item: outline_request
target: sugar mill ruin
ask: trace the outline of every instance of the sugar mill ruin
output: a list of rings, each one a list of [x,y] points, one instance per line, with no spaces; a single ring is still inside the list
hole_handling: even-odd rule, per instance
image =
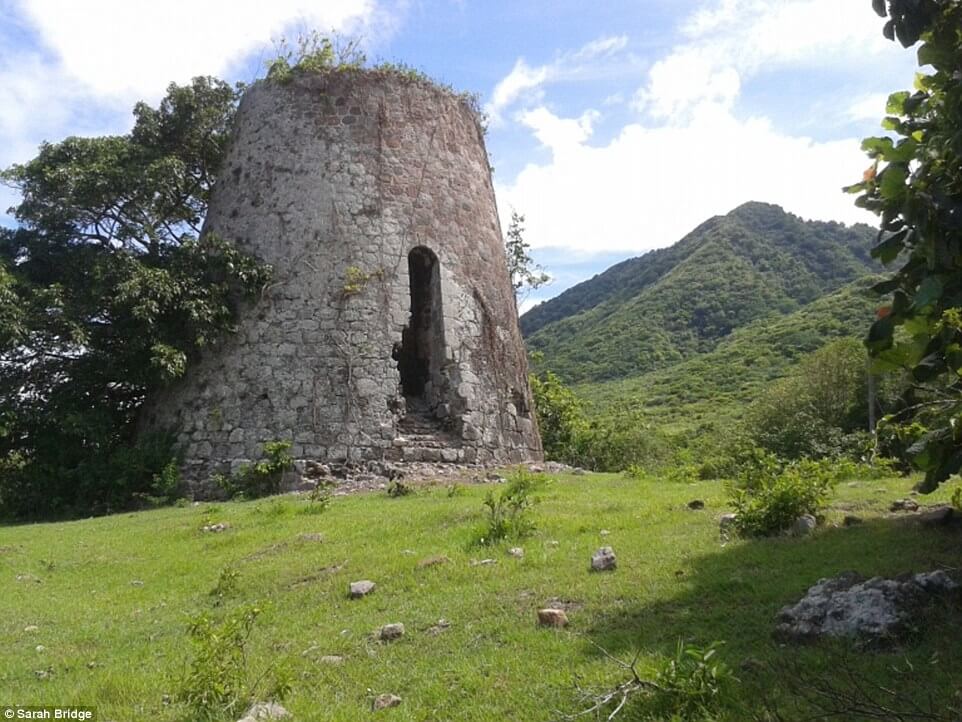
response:
[[[194,485],[259,457],[266,442],[289,439],[293,458],[335,464],[424,461],[475,464],[500,464],[542,459],[512,285],[504,254],[489,164],[477,115],[465,99],[428,82],[381,71],[342,71],[298,76],[287,82],[259,81],[247,91],[240,104],[228,153],[210,204],[205,230],[222,236],[275,268],[272,282],[257,301],[245,309],[236,333],[207,352],[181,382],[150,403],[147,424],[177,430],[185,478]]]

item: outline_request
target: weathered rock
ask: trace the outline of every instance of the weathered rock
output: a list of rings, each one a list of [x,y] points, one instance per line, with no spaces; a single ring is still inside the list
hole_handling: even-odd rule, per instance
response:
[[[344,661],[344,657],[339,655],[324,655],[318,658],[318,662],[322,664],[335,665],[341,665]]]
[[[805,536],[813,532],[817,525],[817,521],[815,517],[809,514],[804,514],[797,518],[790,529],[790,534],[793,536]]]
[[[37,632],[40,628],[36,625],[28,625],[24,627],[23,632],[28,633]]]
[[[911,499],[900,499],[892,502],[889,510],[893,512],[904,511],[916,511],[919,507],[918,503]]]
[[[606,529],[602,529],[601,531],[600,529],[599,535],[603,537],[606,537],[610,535],[610,531]]]
[[[944,526],[950,524],[954,518],[954,511],[952,507],[944,506],[926,511],[919,515],[919,522],[928,526]]]
[[[515,558],[520,559],[524,558],[525,553],[523,548],[517,547],[512,548],[508,549],[507,554]]]
[[[402,702],[402,698],[396,695],[390,693],[378,695],[374,700],[372,706],[373,710],[376,711],[399,706]]]
[[[479,566],[494,565],[498,563],[497,560],[488,558],[488,559],[477,560],[473,560],[470,562],[470,566]]]
[[[549,608],[539,609],[537,613],[539,625],[559,628],[566,627],[569,623],[567,615],[565,611],[561,609]]]
[[[279,720],[291,718],[290,713],[282,706],[274,702],[268,702],[264,703],[256,703],[249,708],[242,719],[237,722],[264,722],[274,720]]]
[[[729,532],[734,525],[737,519],[737,513],[726,513],[719,517],[719,527],[722,532]]]
[[[349,590],[350,597],[353,599],[358,599],[368,595],[374,591],[376,587],[375,583],[369,580],[360,580],[362,581],[351,582]]]
[[[858,525],[863,523],[863,519],[858,516],[849,514],[844,517],[843,521],[843,525],[847,527]]]
[[[611,546],[607,546],[599,549],[592,555],[591,562],[591,569],[594,571],[606,571],[613,570],[617,567],[616,556]]]
[[[382,641],[393,641],[405,635],[405,628],[403,623],[391,623],[381,627],[378,634],[378,638]]]
[[[700,510],[705,508],[705,504],[703,500],[698,499],[694,499],[687,504],[688,508],[692,510]]]
[[[431,626],[426,630],[429,635],[436,636],[441,633],[450,628],[451,624],[447,619],[442,618],[437,621],[437,623]]]
[[[545,472],[545,467],[537,464],[531,464],[528,468],[529,472],[536,474],[540,474]]]
[[[202,531],[212,533],[219,533],[227,530],[232,526],[228,523],[222,523],[217,523],[205,525],[202,527]]]
[[[906,621],[935,595],[953,594],[958,596],[959,587],[945,572],[937,571],[894,579],[876,577],[866,580],[855,572],[845,572],[833,578],[819,580],[797,604],[786,606],[778,613],[775,636],[792,641],[807,641],[823,637],[854,637],[866,643],[884,642],[895,638],[902,632]]]

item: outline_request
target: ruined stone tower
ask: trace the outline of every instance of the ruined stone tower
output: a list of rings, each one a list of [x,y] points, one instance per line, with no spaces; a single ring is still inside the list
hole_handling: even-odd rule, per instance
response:
[[[410,461],[505,463],[542,458],[541,442],[531,409],[526,359],[520,335],[482,132],[476,117],[464,100],[428,82],[378,71],[343,71],[296,76],[290,83],[259,81],[246,92],[237,113],[233,138],[209,208],[205,230],[219,234],[274,267],[274,278],[259,300],[244,310],[238,331],[205,354],[182,382],[149,404],[148,423],[178,430],[187,479],[195,483],[260,455],[265,441],[290,439],[294,458],[325,462]]]

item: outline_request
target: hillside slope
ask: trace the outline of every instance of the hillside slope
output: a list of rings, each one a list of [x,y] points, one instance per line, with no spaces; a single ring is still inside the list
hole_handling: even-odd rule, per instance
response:
[[[641,412],[647,420],[672,427],[690,427],[707,420],[735,416],[773,380],[789,374],[801,357],[838,338],[861,338],[869,326],[878,300],[869,287],[878,278],[867,276],[784,316],[760,319],[734,331],[709,352],[695,356],[671,367],[624,379],[576,386],[577,393],[589,402],[589,412],[610,418]]]
[[[570,383],[596,382],[629,377],[667,367],[714,349],[722,338],[758,319],[787,314],[877,269],[868,254],[874,231],[868,227],[804,221],[771,204],[747,203],[725,216],[708,220],[675,245],[622,263],[531,310],[521,318],[529,349],[544,354],[544,364]]]

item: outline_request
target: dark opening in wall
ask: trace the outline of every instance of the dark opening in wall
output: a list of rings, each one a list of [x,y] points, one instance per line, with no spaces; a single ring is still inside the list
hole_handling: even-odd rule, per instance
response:
[[[403,394],[407,397],[425,397],[429,386],[435,379],[442,353],[440,303],[440,280],[437,256],[428,248],[416,247],[408,255],[411,306],[409,322],[402,333],[402,343],[397,355],[398,366]],[[427,398],[431,404],[437,400]]]

